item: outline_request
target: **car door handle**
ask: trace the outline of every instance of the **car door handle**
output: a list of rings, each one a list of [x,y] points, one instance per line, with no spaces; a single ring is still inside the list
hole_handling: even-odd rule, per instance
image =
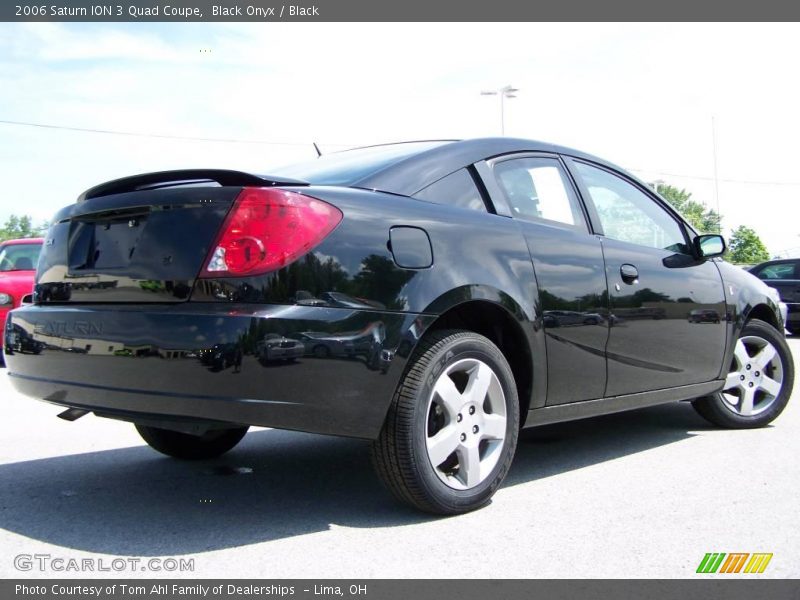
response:
[[[639,273],[637,269],[634,265],[628,264],[623,264],[620,268],[620,274],[623,281],[627,284],[634,284],[638,282]]]

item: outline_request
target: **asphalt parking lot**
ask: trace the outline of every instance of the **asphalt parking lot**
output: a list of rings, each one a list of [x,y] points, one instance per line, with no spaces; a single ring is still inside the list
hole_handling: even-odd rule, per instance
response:
[[[143,444],[131,425],[87,416],[71,424],[56,418],[59,408],[16,395],[3,369],[0,373],[0,394],[5,408],[0,427],[0,577],[137,577],[390,578],[691,577],[706,552],[767,552],[775,554],[763,577],[800,577],[800,511],[796,510],[800,489],[800,397],[791,402],[782,416],[768,429],[726,432],[709,426],[685,403],[524,431],[510,475],[490,506],[471,514],[450,518],[425,517],[396,503],[382,490],[369,464],[366,442],[274,430],[256,429],[228,456],[202,463],[182,463],[162,457]],[[140,573],[134,570],[92,572],[17,570],[17,555],[47,555],[65,560],[95,558],[96,569],[119,557],[194,559],[194,571]],[[791,339],[796,367],[800,371],[800,339]]]

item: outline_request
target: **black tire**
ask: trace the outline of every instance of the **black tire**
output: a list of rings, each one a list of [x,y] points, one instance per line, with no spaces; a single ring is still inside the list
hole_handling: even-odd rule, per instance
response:
[[[321,344],[314,347],[312,351],[313,355],[318,358],[328,358],[330,355],[330,349],[326,346]]]
[[[763,339],[774,347],[782,370],[782,384],[779,392],[769,406],[761,412],[747,416],[739,414],[730,408],[731,404],[725,400],[721,392],[693,400],[692,405],[700,415],[713,424],[724,428],[742,429],[763,427],[771,422],[779,416],[786,406],[792,391],[794,380],[794,365],[792,355],[784,336],[768,323],[752,318],[743,328],[739,339],[751,337]],[[730,369],[735,369],[735,365],[731,365]]]
[[[198,460],[215,458],[234,448],[242,439],[248,431],[248,427],[239,427],[227,429],[217,429],[211,430],[200,436],[192,435],[170,430],[135,424],[137,430],[147,444],[160,453],[176,458],[188,460]]]
[[[434,332],[423,339],[412,355],[405,373],[395,393],[380,435],[372,444],[371,453],[372,462],[380,478],[392,494],[401,501],[417,509],[434,514],[449,515],[464,513],[485,505],[496,491],[506,475],[515,453],[519,427],[519,403],[513,375],[506,359],[497,347],[487,338],[469,331],[444,330]],[[491,368],[502,390],[506,423],[504,437],[497,451],[497,462],[477,485],[464,489],[455,489],[444,482],[429,458],[426,442],[430,433],[434,386],[445,371],[469,360],[478,361]],[[490,402],[488,391],[485,402]],[[454,450],[451,458],[458,456]],[[459,424],[462,418],[459,411]]]

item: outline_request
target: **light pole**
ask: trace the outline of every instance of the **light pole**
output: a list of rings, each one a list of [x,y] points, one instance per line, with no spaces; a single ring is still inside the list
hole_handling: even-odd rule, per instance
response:
[[[481,91],[481,95],[491,96],[498,95],[500,98],[501,126],[501,135],[505,136],[504,117],[504,100],[507,98],[514,98],[516,97],[515,93],[519,91],[517,88],[513,88],[511,85],[507,85],[497,90],[491,91]]]

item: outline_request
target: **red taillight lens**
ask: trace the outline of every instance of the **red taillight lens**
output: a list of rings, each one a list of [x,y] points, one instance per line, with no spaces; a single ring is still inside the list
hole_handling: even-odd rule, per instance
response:
[[[317,199],[294,192],[271,188],[244,188],[236,200],[223,225],[221,232],[206,261],[201,277],[241,277],[261,274],[284,267],[311,250],[325,238],[341,221],[342,213],[336,207]]]

